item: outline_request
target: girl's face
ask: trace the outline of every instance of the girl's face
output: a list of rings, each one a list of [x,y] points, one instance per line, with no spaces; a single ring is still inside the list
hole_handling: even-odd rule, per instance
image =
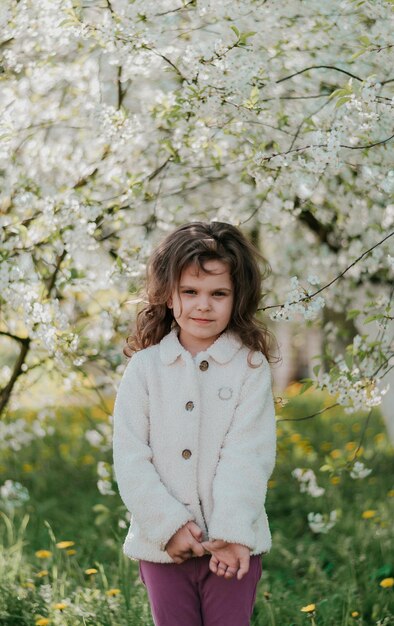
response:
[[[173,314],[180,328],[179,341],[193,356],[209,347],[220,335],[226,328],[231,318],[233,306],[233,287],[228,265],[220,260],[210,260],[203,265],[210,273],[199,270],[193,266],[189,266],[181,273],[178,288],[174,290],[167,304],[169,308],[173,309]]]

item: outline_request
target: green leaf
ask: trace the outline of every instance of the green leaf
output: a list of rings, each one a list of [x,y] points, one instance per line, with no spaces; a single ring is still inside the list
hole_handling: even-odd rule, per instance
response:
[[[371,43],[370,39],[365,35],[363,35],[358,38],[361,43],[365,46],[369,46]]]
[[[372,315],[364,319],[364,323],[366,324],[372,321],[379,319],[383,319],[385,316],[382,314],[374,314],[376,315]]]
[[[299,394],[300,395],[306,392],[310,387],[314,385],[314,381],[312,379],[309,378],[303,379],[300,381],[304,383],[301,388]]]
[[[342,106],[347,102],[350,100],[350,96],[344,96],[340,98],[336,101],[335,108],[338,108]]]
[[[235,33],[238,39],[240,36],[240,32],[236,26],[232,25],[231,27],[230,25],[231,30]]]
[[[321,364],[318,364],[313,367],[313,372],[316,377],[317,377],[321,368]]]
[[[346,319],[347,320],[353,319],[359,315],[361,311],[356,309],[352,309],[347,312]]]

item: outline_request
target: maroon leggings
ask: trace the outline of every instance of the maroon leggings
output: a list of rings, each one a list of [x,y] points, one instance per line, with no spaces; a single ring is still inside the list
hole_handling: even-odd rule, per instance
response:
[[[155,626],[249,626],[255,601],[257,585],[262,573],[261,555],[250,556],[249,572],[239,581],[235,577],[228,579],[216,575],[209,570],[210,555],[188,559],[181,564],[168,564],[156,563],[140,560],[139,565],[140,578],[147,590]]]

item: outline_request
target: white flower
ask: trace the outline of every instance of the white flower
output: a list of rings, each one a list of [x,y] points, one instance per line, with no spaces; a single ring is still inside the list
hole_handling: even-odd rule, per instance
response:
[[[326,514],[314,513],[312,512],[308,513],[308,524],[313,533],[326,533],[333,528],[337,521],[337,513],[335,510],[330,512],[329,516]]]
[[[115,495],[115,491],[112,489],[112,485],[110,481],[101,479],[97,482],[97,485],[98,489],[101,494],[106,496],[111,495]]]
[[[3,502],[2,503],[5,508],[9,513],[13,512],[15,508],[21,507],[26,502],[30,499],[28,489],[18,482],[15,482],[11,480],[6,480],[3,486],[0,487],[0,498]]]
[[[312,469],[305,469],[297,468],[293,470],[292,475],[299,481],[300,485],[300,492],[307,493],[313,497],[319,497],[325,493],[325,489],[317,485],[316,477]]]
[[[363,463],[358,461],[356,461],[350,473],[350,476],[354,479],[362,479],[371,474],[372,470],[365,467]]]
[[[91,446],[95,447],[99,447],[101,442],[103,438],[102,434],[101,434],[96,430],[90,430],[86,431],[85,436],[85,437],[88,442],[89,442]]]

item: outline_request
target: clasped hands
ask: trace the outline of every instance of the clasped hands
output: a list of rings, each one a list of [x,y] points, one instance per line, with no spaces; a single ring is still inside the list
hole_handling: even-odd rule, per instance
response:
[[[175,533],[168,542],[165,549],[176,564],[180,564],[193,556],[201,557],[205,554],[211,554],[209,566],[210,570],[217,575],[229,579],[236,576],[239,581],[245,576],[249,569],[250,553],[250,549],[243,545],[235,543],[229,543],[223,540],[218,540],[202,542],[202,531],[194,521],[188,522]]]

